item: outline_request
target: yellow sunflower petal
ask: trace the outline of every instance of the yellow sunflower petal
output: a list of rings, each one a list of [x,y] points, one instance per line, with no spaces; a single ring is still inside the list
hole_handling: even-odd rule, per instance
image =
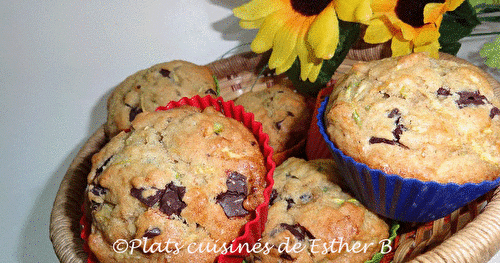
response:
[[[252,50],[257,53],[261,53],[266,51],[272,48],[275,36],[279,29],[282,28],[285,23],[288,16],[287,12],[278,11],[266,17],[264,21],[251,45]]]
[[[254,20],[248,21],[250,20],[240,20],[239,24],[241,28],[246,29],[253,29],[260,28],[262,25],[265,19],[266,18],[259,18],[261,19]]]
[[[253,0],[248,3],[233,9],[233,14],[237,17],[244,20],[254,20],[265,17],[276,11],[285,7],[280,1],[258,0]]]
[[[302,21],[305,19],[301,19],[296,15],[289,17],[287,21],[278,31],[275,36],[273,46],[273,50],[271,55],[269,59],[269,68],[273,69],[278,67],[285,63],[288,58],[291,54],[294,51],[298,36],[301,29]]]
[[[464,2],[464,0],[446,0],[446,4],[448,5],[447,11],[452,11],[454,10]]]
[[[381,12],[388,12],[394,9],[397,3],[397,0],[373,0],[373,1],[371,4],[371,8],[374,13]]]
[[[372,10],[370,4],[371,1],[367,0],[338,0],[333,2],[338,18],[342,20],[352,22],[368,22],[372,15]]]
[[[411,40],[415,37],[417,33],[415,29],[410,25],[405,23],[398,18],[397,18],[395,14],[387,14],[385,17],[388,19],[393,26],[401,30],[402,36],[405,40]]]
[[[386,25],[382,19],[372,19],[364,34],[363,38],[365,42],[373,44],[382,43],[389,41],[397,32],[392,32],[390,28]]]
[[[419,46],[428,45],[429,43],[437,41],[440,35],[438,29],[435,25],[431,24],[428,24],[418,29],[418,34],[413,40],[413,42],[415,46]]]
[[[437,3],[429,3],[425,5],[424,10],[424,23],[435,23],[443,14],[446,10],[445,9],[445,4]]]
[[[415,46],[414,48],[414,52],[427,52],[430,56],[435,58],[439,58],[439,50],[440,46],[439,41],[435,41],[427,45],[419,46]]]
[[[276,68],[276,74],[281,74],[288,70],[293,64],[297,57],[297,49],[295,48],[291,53],[287,59],[280,65],[277,67]]]
[[[310,82],[314,82],[316,81],[319,74],[320,73],[323,62],[322,59],[320,63],[313,64],[313,65],[307,78]]]
[[[404,39],[399,35],[393,38],[391,42],[391,46],[392,56],[395,57],[406,55],[411,53],[412,52],[412,48],[411,41],[406,40]]]
[[[316,57],[325,59],[329,59],[333,56],[338,43],[339,31],[338,25],[338,21],[333,5],[330,4],[318,15],[312,24],[307,35],[307,42],[310,43]]]
[[[313,65],[312,60],[313,56],[312,54],[313,52],[311,47],[307,44],[306,40],[307,32],[311,24],[314,20],[314,17],[309,17],[304,21],[301,29],[298,35],[296,49],[297,47],[297,52],[300,62],[301,71],[300,72],[302,80],[306,80]]]

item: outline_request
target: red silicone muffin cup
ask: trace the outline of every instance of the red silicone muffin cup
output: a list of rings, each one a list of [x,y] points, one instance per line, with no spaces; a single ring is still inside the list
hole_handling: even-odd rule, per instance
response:
[[[256,208],[250,221],[245,224],[241,235],[231,242],[233,248],[243,248],[238,250],[219,255],[217,259],[218,263],[238,263],[243,261],[245,257],[249,254],[246,248],[251,248],[261,236],[264,230],[268,212],[269,201],[273,185],[274,185],[273,175],[276,165],[272,158],[273,150],[268,143],[269,139],[268,135],[263,132],[261,123],[254,120],[254,114],[245,112],[243,107],[234,105],[234,101],[229,101],[225,102],[221,97],[215,98],[208,96],[202,97],[197,96],[190,98],[183,98],[178,101],[172,101],[165,106],[159,107],[155,110],[160,111],[167,110],[185,105],[188,105],[204,109],[211,106],[225,115],[242,123],[252,132],[259,143],[262,152],[264,156],[267,173],[265,178],[267,185],[263,192],[265,201]],[[80,222],[83,227],[81,233],[81,237],[85,240],[84,248],[89,256],[87,262],[94,263],[98,262],[88,247],[87,241],[90,233],[90,220],[85,217],[84,212]]]

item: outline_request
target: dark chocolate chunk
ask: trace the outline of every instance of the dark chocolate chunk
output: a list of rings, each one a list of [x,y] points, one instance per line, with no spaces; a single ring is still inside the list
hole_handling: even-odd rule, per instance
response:
[[[136,88],[137,89],[141,89],[141,85],[137,85]]]
[[[165,77],[169,77],[170,79],[170,73],[172,72],[166,69],[162,69],[159,71],[162,76]]]
[[[394,140],[391,140],[383,138],[375,137],[371,137],[369,141],[370,144],[384,143],[386,144],[399,146],[406,149],[410,149],[408,147],[398,141]]]
[[[388,118],[391,118],[401,116],[401,115],[398,108],[394,108],[388,115]]]
[[[461,97],[455,102],[457,103],[459,108],[463,108],[472,105],[482,105],[486,103],[487,102],[487,98],[483,95],[480,94],[479,91],[469,92],[471,91],[462,91],[457,93]]]
[[[161,230],[159,228],[155,227],[156,228],[149,229],[144,233],[143,237],[147,238],[149,238],[147,239],[152,238],[161,234]]]
[[[99,203],[93,200],[91,200],[90,203],[90,207],[92,211],[96,211],[97,210],[101,207],[102,203]]]
[[[284,119],[283,120],[276,122],[275,121],[275,125],[276,129],[280,130],[281,128],[281,124],[283,123]]]
[[[383,98],[388,99],[386,98],[390,98],[390,95],[388,93],[382,92],[378,92],[383,95]]]
[[[99,185],[95,185],[90,191],[95,195],[98,196],[102,196],[106,194],[108,190],[108,189],[105,188]]]
[[[287,115],[293,117],[295,116],[292,112],[288,111],[287,110]]]
[[[397,141],[399,142],[401,134],[404,132],[402,131],[406,131],[406,127],[405,126],[401,124],[397,124],[396,128],[393,130],[393,134],[396,140]]]
[[[140,187],[142,188],[133,188],[130,190],[130,194],[144,204],[149,207],[151,207],[157,203],[161,198],[165,190],[157,189],[153,187],[154,188],[150,188],[156,191],[154,195],[149,196],[145,197],[141,194],[147,189]]]
[[[289,210],[295,203],[293,199],[289,198],[288,198],[286,199],[285,199],[288,204],[287,205],[287,210]]]
[[[96,169],[96,173],[94,178],[96,178],[103,172],[104,168],[109,162],[112,157],[112,156],[110,157],[104,161],[104,162],[100,167]]]
[[[241,194],[246,196],[248,191],[247,189],[246,176],[243,175],[237,172],[233,171],[234,172],[230,172],[226,181],[227,188],[228,188],[227,192],[232,192],[236,194]]]
[[[450,96],[451,94],[449,89],[446,89],[442,87],[440,87],[437,91],[437,95],[444,96]]]
[[[285,252],[283,252],[278,256],[282,259],[291,261],[295,261],[295,259],[291,257],[291,255],[284,251]]]
[[[210,94],[216,96],[217,96],[217,92],[216,91],[212,89],[208,89],[209,90],[205,91],[205,95],[206,93],[207,95]]]
[[[496,115],[499,115],[500,117],[500,112],[499,108],[495,107],[491,109],[490,114],[491,115],[489,115],[492,120]]]
[[[279,194],[278,193],[276,189],[272,189],[272,191],[270,195],[270,198],[269,205],[273,205],[275,201],[278,197]]]
[[[250,145],[251,143],[251,146],[253,146],[257,145],[257,142],[255,141],[251,141]]]
[[[298,224],[290,225],[285,223],[281,223],[280,226],[281,227],[286,230],[287,230],[293,235],[298,239],[296,240],[302,241],[307,237],[310,239],[315,239],[313,235],[304,227],[297,223]]]
[[[142,113],[143,112],[141,108],[137,107],[132,107],[130,110],[129,117],[129,121],[132,122],[138,114]]]
[[[300,201],[304,202],[302,203],[307,203],[313,199],[313,196],[309,193],[305,193],[307,194],[304,194],[299,197]]]
[[[282,90],[278,90],[277,93],[284,93],[284,91]]]
[[[237,172],[233,171],[234,172],[228,172],[228,177],[226,181],[227,191],[218,195],[216,201],[223,209],[227,217],[243,216],[248,214],[249,212],[243,207],[243,203],[246,198],[248,190],[247,187],[247,177]]]
[[[294,179],[298,179],[298,177],[294,175],[292,175],[292,174],[288,172],[284,175],[288,178]]]
[[[160,201],[160,211],[161,211],[170,216],[170,215],[175,214],[179,216],[181,212],[187,205],[182,200],[185,193],[185,187],[181,186],[177,186],[171,181],[166,187],[165,191]]]
[[[243,216],[249,214],[249,212],[243,207],[243,203],[246,197],[244,195],[231,193],[232,192],[224,192],[226,193],[219,194],[216,201],[223,209],[227,217],[232,218],[230,217],[234,217]]]

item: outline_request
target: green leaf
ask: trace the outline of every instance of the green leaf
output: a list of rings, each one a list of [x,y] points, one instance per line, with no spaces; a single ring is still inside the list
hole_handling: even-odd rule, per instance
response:
[[[498,37],[497,37],[495,41],[491,43],[486,43],[480,51],[480,53],[479,53],[481,57],[486,58],[485,64],[490,67],[500,69],[500,36]]]
[[[346,22],[339,19],[339,42],[334,55],[330,60],[323,61],[323,65],[316,81],[313,83],[308,80],[304,81],[300,80],[300,63],[299,59],[296,59],[293,65],[286,73],[288,77],[293,83],[296,89],[300,92],[310,96],[316,96],[318,93],[326,84],[331,78],[336,70],[346,57],[353,43],[358,40],[360,33],[360,25],[357,23]]]
[[[474,9],[468,1],[464,1],[460,6],[453,11],[445,13],[439,30],[440,34],[439,41],[441,47],[440,51],[443,52],[454,55],[456,55],[461,45],[459,42],[460,39],[469,35],[472,31],[480,22],[477,17],[476,11]]]

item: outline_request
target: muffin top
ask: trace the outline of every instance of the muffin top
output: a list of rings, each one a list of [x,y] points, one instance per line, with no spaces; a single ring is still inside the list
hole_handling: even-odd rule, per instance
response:
[[[308,161],[292,157],[276,168],[274,175],[275,184],[273,190],[267,221],[261,242],[268,249],[263,249],[261,253],[251,255],[251,262],[364,262],[380,251],[380,242],[388,237],[389,233],[388,225],[381,219],[365,208],[348,194],[343,192],[341,188],[333,182],[339,182],[340,175],[338,175],[335,163],[330,159]],[[360,246],[354,251],[354,246]],[[293,246],[298,249],[292,251]]]
[[[235,99],[235,104],[243,106],[246,111],[254,114],[255,120],[262,123],[264,132],[270,136],[269,145],[273,148],[275,153],[284,151],[294,146],[306,137],[312,113],[307,104],[306,98],[289,87],[282,84],[276,84],[268,88],[258,91],[245,93]]]
[[[200,66],[186,61],[178,60],[167,62],[154,65],[147,69],[141,70],[128,77],[114,89],[108,100],[108,115],[105,130],[107,136],[111,137],[119,133],[120,131],[130,129],[130,124],[137,114],[144,111],[153,111],[160,106],[165,106],[171,101],[176,101],[184,97],[192,97],[196,95],[204,96],[209,95],[216,96],[216,85],[210,70],[205,66]]]
[[[92,230],[89,239],[90,248],[101,262],[140,262],[150,260],[157,262],[214,262],[216,253],[190,253],[186,249],[192,243],[221,246],[228,243],[239,235],[242,228],[250,219],[252,211],[260,204],[264,202],[263,191],[266,185],[265,179],[266,169],[259,145],[251,132],[241,123],[225,116],[211,107],[202,110],[188,105],[165,111],[145,112],[138,115],[132,123],[132,131],[119,133],[97,153],[92,158],[92,168],[88,178],[87,194],[92,218]],[[141,240],[147,251],[153,249],[155,243],[164,247],[169,240],[172,253],[144,253],[142,248],[120,254],[113,251],[113,243],[121,239],[128,240]],[[183,247],[175,254],[176,246]]]
[[[330,138],[343,153],[372,168],[409,178],[444,183],[452,182],[461,184],[469,182],[476,183],[486,180],[493,180],[500,175],[500,118],[499,101],[485,74],[478,68],[472,65],[443,59],[436,60],[423,53],[415,53],[405,56],[355,64],[351,70],[341,78],[331,94],[325,114],[325,125]]]

